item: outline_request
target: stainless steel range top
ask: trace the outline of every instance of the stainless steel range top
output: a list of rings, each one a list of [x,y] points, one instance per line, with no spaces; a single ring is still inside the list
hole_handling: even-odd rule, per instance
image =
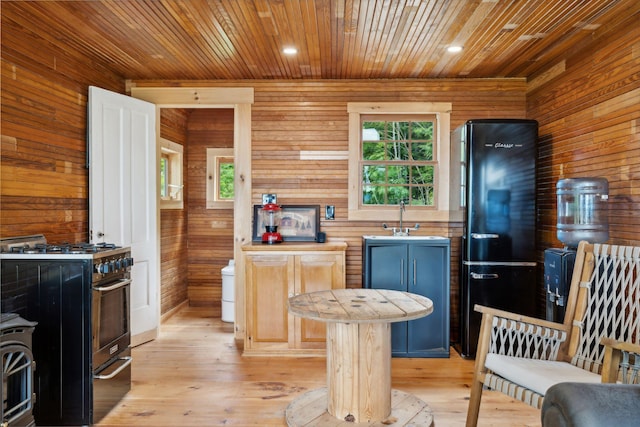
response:
[[[121,247],[111,243],[69,243],[53,244],[47,243],[46,238],[41,234],[39,235],[25,236],[0,239],[0,259],[52,259],[56,258],[73,259],[96,259],[117,256],[131,251],[129,247]]]

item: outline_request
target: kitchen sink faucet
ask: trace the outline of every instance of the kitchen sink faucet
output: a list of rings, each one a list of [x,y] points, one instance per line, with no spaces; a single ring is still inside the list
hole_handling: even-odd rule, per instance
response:
[[[400,216],[399,223],[399,229],[392,228],[392,236],[408,236],[411,230],[419,230],[419,224],[415,224],[413,229],[406,228],[403,232],[403,213],[406,209],[406,205],[404,201],[401,201],[399,205],[400,207],[399,212]],[[384,222],[382,225],[384,229],[388,229],[388,225]]]

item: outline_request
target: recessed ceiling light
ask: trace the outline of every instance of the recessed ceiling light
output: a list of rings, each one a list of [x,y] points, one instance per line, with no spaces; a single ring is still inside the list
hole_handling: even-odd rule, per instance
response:
[[[296,48],[292,47],[286,47],[283,49],[283,53],[287,55],[293,55],[297,53],[298,51]]]
[[[462,51],[462,46],[458,46],[454,45],[453,46],[449,46],[447,49],[448,52],[453,53],[458,53]]]

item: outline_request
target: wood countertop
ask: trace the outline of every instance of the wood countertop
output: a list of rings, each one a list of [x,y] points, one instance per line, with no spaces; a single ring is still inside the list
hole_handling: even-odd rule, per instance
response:
[[[302,242],[294,241],[292,242],[284,242],[276,244],[264,244],[260,242],[252,242],[241,247],[242,251],[263,252],[281,252],[304,251],[312,251],[316,252],[331,251],[346,251],[348,244],[345,242],[328,242],[324,243],[308,242]]]

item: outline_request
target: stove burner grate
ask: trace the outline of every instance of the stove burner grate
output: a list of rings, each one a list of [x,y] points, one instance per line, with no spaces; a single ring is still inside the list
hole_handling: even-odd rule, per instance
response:
[[[32,246],[28,244],[20,246],[14,246],[8,249],[10,253],[31,254],[84,254],[97,253],[118,248],[120,247],[112,243],[106,243],[102,242],[97,244],[87,243],[77,243],[73,244],[65,243],[59,244],[37,243]]]

